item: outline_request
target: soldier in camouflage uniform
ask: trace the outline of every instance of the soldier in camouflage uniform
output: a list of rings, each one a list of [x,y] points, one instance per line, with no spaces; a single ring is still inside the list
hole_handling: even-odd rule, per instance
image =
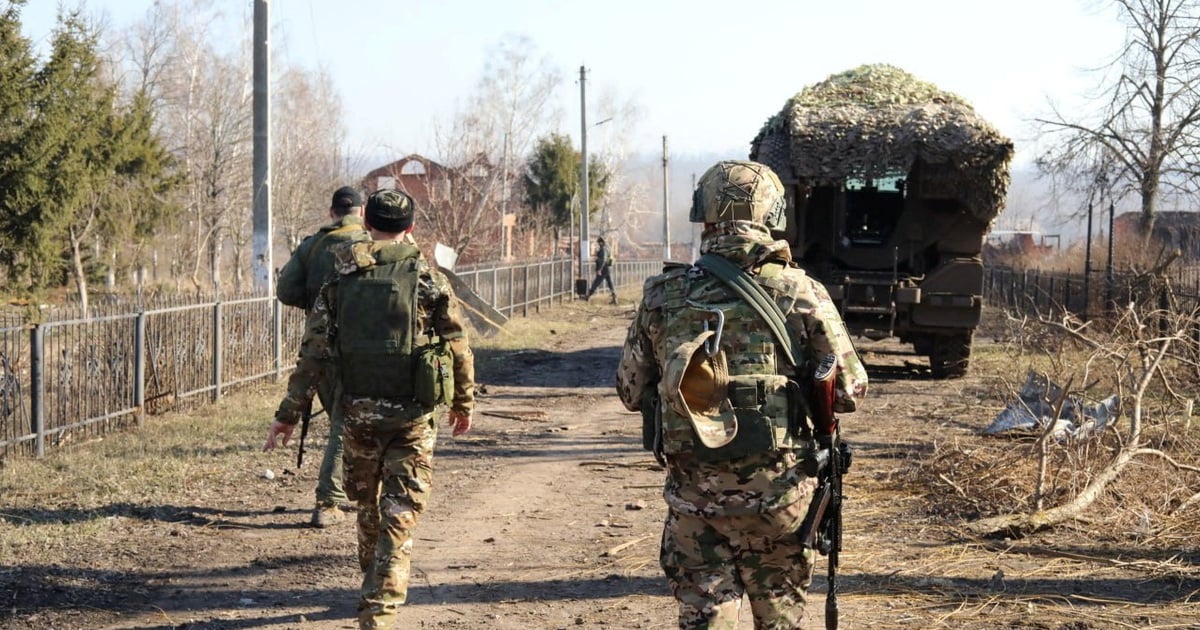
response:
[[[700,266],[669,263],[662,274],[646,280],[642,302],[630,327],[617,374],[618,395],[630,411],[643,411],[645,444],[664,460],[668,471],[663,494],[668,507],[659,558],[679,607],[679,628],[736,629],[743,594],[748,595],[755,625],[759,629],[799,628],[813,569],[814,554],[797,536],[817,481],[803,470],[816,445],[796,389],[797,370],[786,363],[764,318],[723,281]],[[867,373],[826,290],[792,263],[788,242],[774,240],[770,231],[784,229],[784,190],[776,175],[763,164],[724,160],[707,171],[698,183],[690,219],[705,223],[700,253],[719,255],[749,275],[781,308],[787,333],[802,353],[799,364],[834,356],[838,367],[835,410],[852,412],[867,386]]]
[[[362,223],[363,200],[356,189],[346,186],[334,192],[329,210],[330,223],[303,240],[289,260],[280,271],[277,281],[277,297],[283,304],[304,309],[306,314],[306,333],[303,337],[296,368],[289,377],[287,391],[275,415],[278,422],[294,425],[310,412],[314,395],[318,397],[329,418],[330,432],[319,471],[316,489],[316,504],[309,522],[316,527],[327,527],[342,520],[341,505],[348,501],[343,486],[341,423],[342,415],[335,403],[334,380],[329,364],[322,319],[314,310],[320,288],[334,275],[332,248],[342,242],[370,240]]]
[[[414,203],[410,196],[396,190],[381,190],[368,197],[365,220],[372,242],[343,244],[335,250],[336,279],[325,287],[318,310],[326,314],[326,331],[341,394],[340,404],[344,417],[345,478],[347,494],[358,503],[358,559],[364,574],[358,608],[360,628],[389,628],[394,625],[398,607],[406,601],[414,533],[418,517],[427,508],[432,482],[432,460],[437,434],[434,412],[439,405],[449,405],[448,420],[455,437],[470,430],[474,403],[474,374],[473,357],[453,291],[446,277],[428,264],[411,237]]]

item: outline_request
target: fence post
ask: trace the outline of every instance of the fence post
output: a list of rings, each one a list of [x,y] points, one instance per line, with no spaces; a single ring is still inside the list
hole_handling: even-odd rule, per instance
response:
[[[214,303],[213,340],[213,375],[212,373],[214,387],[213,400],[218,401],[221,397],[221,382],[223,355],[222,348],[222,316],[223,304],[219,301]]]
[[[510,266],[508,270],[508,313],[509,317],[515,316],[515,310],[514,306],[515,300],[515,267]]]
[[[543,289],[543,284],[544,264],[539,262],[536,267],[536,294],[535,313],[541,313],[542,309],[542,302],[545,297]]]
[[[35,457],[42,458],[45,454],[45,417],[44,408],[45,394],[44,330],[40,323],[34,323],[31,329],[30,341],[31,373],[30,397],[32,428],[35,438]]]
[[[529,266],[525,265],[523,269],[523,316],[528,318],[528,308],[530,299],[529,294]]]
[[[1063,294],[1063,302],[1065,314],[1075,314],[1071,304],[1071,274],[1069,269],[1064,279]]]
[[[1028,289],[1028,279],[1029,273],[1028,269],[1022,269],[1020,292],[1021,296],[1027,298],[1029,294]],[[1028,304],[1023,304],[1022,312],[1028,313]]]
[[[133,388],[136,424],[139,428],[143,426],[145,418],[145,388],[146,358],[145,347],[146,317],[144,311],[139,311],[135,320],[134,359],[134,379]]]

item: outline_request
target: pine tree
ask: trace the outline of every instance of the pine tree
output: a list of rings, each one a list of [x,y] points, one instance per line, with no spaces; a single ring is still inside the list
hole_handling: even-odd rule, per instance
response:
[[[31,42],[21,35],[20,11],[24,0],[12,0],[0,14],[0,265],[13,277],[21,261],[19,253],[32,228],[23,211],[33,194],[34,183],[29,180],[29,158],[25,145],[25,137],[32,122],[36,64]]]

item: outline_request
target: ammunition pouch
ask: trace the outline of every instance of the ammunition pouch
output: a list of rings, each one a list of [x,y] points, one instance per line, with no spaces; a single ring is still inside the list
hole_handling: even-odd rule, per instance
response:
[[[662,439],[662,408],[656,385],[647,387],[641,399],[640,408],[642,416],[642,443],[643,449],[652,452],[659,463],[665,465],[665,460],[663,456]]]
[[[425,408],[433,408],[439,405],[448,405],[452,403],[454,395],[453,355],[448,344],[443,340],[438,341],[417,348],[416,355],[413,394],[416,401]]]

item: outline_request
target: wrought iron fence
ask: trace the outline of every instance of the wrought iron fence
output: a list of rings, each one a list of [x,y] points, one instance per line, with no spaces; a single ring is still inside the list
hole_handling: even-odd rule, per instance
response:
[[[218,399],[235,387],[264,379],[278,380],[291,368],[305,324],[301,310],[283,307],[272,297],[247,297],[227,300],[133,308],[122,314],[109,306],[87,318],[66,310],[44,316],[45,321],[19,325],[11,315],[0,322],[0,457],[16,454],[44,455],[50,448],[141,425],[147,416]],[[570,259],[544,262],[464,268],[456,274],[482,298],[507,316],[525,315],[572,298],[575,284]],[[661,261],[617,261],[612,276],[618,289],[638,285],[647,277],[661,271]]]
[[[1166,286],[1150,286],[1137,283],[1138,275],[1126,272],[1115,272],[1110,276],[1103,272],[1083,273],[1058,272],[995,266],[985,268],[985,298],[989,304],[1028,314],[1039,313],[1053,315],[1069,312],[1085,320],[1104,315],[1116,305],[1139,303],[1159,303],[1166,299]],[[1200,268],[1186,267],[1174,270],[1170,274],[1170,291],[1176,303],[1184,308],[1200,306]],[[1146,291],[1157,291],[1156,295],[1148,295]]]

